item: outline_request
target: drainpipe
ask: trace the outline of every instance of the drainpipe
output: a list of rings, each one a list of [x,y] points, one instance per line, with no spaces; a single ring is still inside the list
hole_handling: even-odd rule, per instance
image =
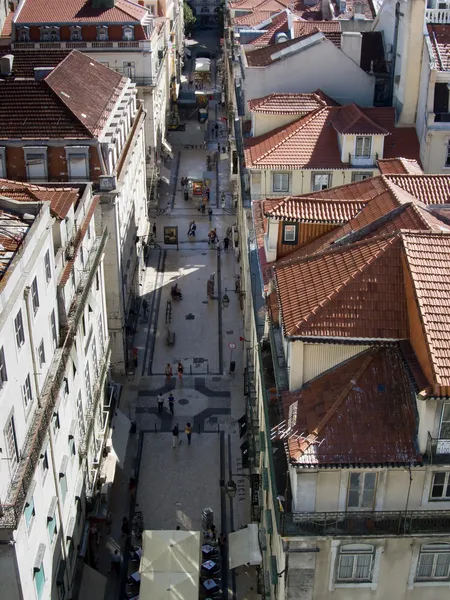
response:
[[[387,106],[392,106],[394,89],[395,79],[396,58],[397,52],[398,40],[399,20],[402,15],[400,12],[400,4],[398,1],[395,6],[395,24],[393,42],[393,52],[391,72]]]
[[[33,331],[31,317],[30,294],[31,289],[30,286],[26,286],[24,290],[24,296],[26,309],[27,319],[28,332],[30,341],[32,362],[33,366],[33,371],[35,390],[37,401],[38,407],[41,408],[41,403],[39,383],[39,375],[37,367],[36,348],[34,342]]]

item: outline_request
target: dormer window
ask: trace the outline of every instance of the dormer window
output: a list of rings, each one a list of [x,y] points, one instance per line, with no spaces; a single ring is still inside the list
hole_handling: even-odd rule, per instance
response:
[[[372,138],[369,136],[356,136],[355,156],[361,158],[367,158],[371,156]]]
[[[30,31],[29,27],[24,26],[19,28],[18,29],[18,41],[21,42],[29,42],[30,40]]]
[[[123,27],[123,40],[128,41],[130,41],[134,40],[134,27],[132,26],[128,26],[128,25]]]
[[[55,42],[60,40],[60,34],[59,27],[50,27],[46,26],[40,28],[40,41],[45,42]]]
[[[74,26],[70,27],[70,37],[71,41],[81,41],[82,39],[82,28],[79,26]]]
[[[97,40],[102,41],[107,41],[108,39],[108,27],[106,26],[98,26],[97,29]]]

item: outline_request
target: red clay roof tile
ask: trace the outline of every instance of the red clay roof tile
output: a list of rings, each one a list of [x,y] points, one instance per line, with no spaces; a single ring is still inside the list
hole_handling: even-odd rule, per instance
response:
[[[276,92],[260,98],[256,98],[248,101],[248,107],[251,112],[266,114],[286,114],[305,115],[317,109],[325,106],[328,103],[316,93],[276,93]]]
[[[268,218],[305,222],[323,222],[340,224],[346,223],[351,219],[366,205],[365,201],[347,200],[326,200],[302,196],[300,197],[287,197],[279,201],[275,204],[265,207],[264,214]]]
[[[49,201],[51,214],[60,219],[64,219],[73,205],[77,204],[83,192],[84,188],[53,186],[50,183],[45,186],[41,186],[4,179],[0,179],[0,194],[22,202],[33,201]]]
[[[378,167],[382,175],[411,174],[424,174],[420,166],[416,160],[409,159],[405,159],[401,157],[399,158],[380,159],[377,161]]]
[[[307,466],[405,464],[421,462],[421,457],[417,451],[416,436],[417,427],[415,414],[414,397],[411,392],[411,382],[399,352],[396,348],[379,348],[365,352],[314,379],[295,392],[283,392],[284,413],[290,417],[278,427],[278,432],[283,429],[289,458],[294,463]]]
[[[427,30],[433,53],[434,62],[438,70],[443,71],[450,71],[450,26],[447,24],[427,24]]]
[[[103,24],[114,23],[130,23],[141,22],[149,13],[147,9],[137,3],[130,0],[116,0],[114,8],[93,8],[91,0],[68,0],[54,3],[47,0],[26,0],[16,12],[16,24],[22,24],[35,23],[39,24],[54,23],[68,24],[73,23],[99,23]]]
[[[253,50],[245,50],[245,55],[248,67],[266,67],[282,59],[282,56],[277,56],[280,51],[295,45],[301,40],[304,40],[320,32],[316,29],[314,29],[306,35],[294,39]],[[327,36],[324,33],[322,39]]]
[[[355,104],[351,104],[334,109],[330,118],[334,128],[341,134],[360,135],[388,135],[390,132],[375,122],[362,110]],[[383,114],[383,110],[377,111],[381,115]]]

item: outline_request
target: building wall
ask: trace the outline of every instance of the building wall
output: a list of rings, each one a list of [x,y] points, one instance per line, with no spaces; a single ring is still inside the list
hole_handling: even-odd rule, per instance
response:
[[[289,390],[295,390],[300,388],[307,382],[344,361],[366,350],[369,347],[364,345],[340,344],[323,344],[305,343],[301,341],[290,341],[288,356],[290,357],[289,364],[289,375],[290,379],[289,386]]]
[[[333,230],[336,229],[337,225],[324,223],[298,223],[298,244],[287,244],[283,243],[283,222],[279,222],[276,256],[278,259],[286,256],[316,239]],[[271,230],[274,224],[270,223],[270,228]]]
[[[252,136],[255,137],[292,122],[300,118],[305,115],[278,115],[255,113],[251,113],[252,125]]]
[[[278,61],[266,68],[246,68],[243,84],[245,92],[245,101],[272,93],[275,88],[277,92],[311,92],[320,89],[337,101],[342,104],[354,102],[362,106],[373,106],[375,79],[361,69],[332,43],[325,39],[322,43],[316,45]],[[294,72],[298,75],[292,78]]]

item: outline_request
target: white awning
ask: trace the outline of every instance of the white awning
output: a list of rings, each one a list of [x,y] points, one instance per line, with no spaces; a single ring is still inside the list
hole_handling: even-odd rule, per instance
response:
[[[229,568],[232,569],[245,564],[256,565],[262,564],[262,557],[259,545],[258,534],[258,524],[250,524],[245,528],[229,534],[228,538],[229,544]]]
[[[173,158],[173,151],[171,146],[167,141],[166,139],[162,139],[162,149],[171,157],[169,158]]]
[[[103,600],[105,593],[107,578],[86,564],[84,564],[80,593],[79,591],[79,597],[85,600]]]
[[[127,416],[123,412],[116,408],[112,423],[112,432],[111,439],[112,451],[116,456],[119,466],[123,468],[124,465],[131,423]]]

